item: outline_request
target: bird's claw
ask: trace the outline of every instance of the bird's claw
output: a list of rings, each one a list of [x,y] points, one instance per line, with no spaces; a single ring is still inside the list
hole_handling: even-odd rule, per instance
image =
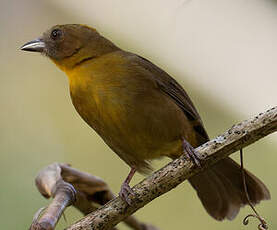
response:
[[[191,159],[195,165],[198,165],[196,166],[201,167],[201,158],[200,158],[198,153],[184,138],[183,140],[183,152],[187,159]]]
[[[131,203],[131,200],[130,196],[134,196],[135,194],[131,188],[128,183],[124,182],[121,186],[121,191],[120,189],[119,195],[123,201],[124,201],[129,205],[131,205],[132,201]]]

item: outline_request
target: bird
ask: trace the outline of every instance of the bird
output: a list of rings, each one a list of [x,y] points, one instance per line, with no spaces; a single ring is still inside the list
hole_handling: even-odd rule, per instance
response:
[[[129,184],[133,176],[137,172],[147,174],[152,171],[151,160],[163,157],[175,159],[183,155],[190,158],[197,166],[201,167],[201,159],[195,148],[210,140],[202,121],[192,101],[182,86],[166,72],[147,59],[136,54],[123,50],[111,41],[103,36],[94,28],[80,24],[66,24],[64,25],[56,25],[45,32],[38,38],[23,45],[20,50],[39,52],[52,60],[68,77],[71,99],[75,108],[84,121],[101,136],[104,141],[130,168],[130,172],[122,184],[119,194],[123,200],[132,205],[130,198],[133,192]],[[189,182],[195,190],[202,204],[210,216],[219,221],[226,219],[231,220],[236,217],[241,207],[248,203],[243,187],[240,167],[235,161],[228,157],[218,162],[212,167],[189,178]],[[247,170],[245,176],[250,200],[253,205],[257,204],[262,200],[270,200],[270,192],[263,182]]]

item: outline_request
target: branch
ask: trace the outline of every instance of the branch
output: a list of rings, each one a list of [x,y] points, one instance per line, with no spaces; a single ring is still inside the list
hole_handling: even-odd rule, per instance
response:
[[[221,135],[197,148],[196,151],[202,156],[201,165],[201,169],[195,166],[192,161],[187,159],[183,156],[173,161],[164,167],[154,173],[132,188],[136,196],[131,197],[132,205],[128,205],[118,197],[109,202],[94,212],[88,215],[71,226],[66,230],[106,230],[111,229],[117,224],[147,204],[154,199],[174,188],[185,180],[203,170],[211,166],[220,160],[235,152],[276,131],[277,131],[277,106],[263,113],[262,113],[251,119],[242,122],[232,127]]]
[[[100,206],[115,198],[114,194],[111,191],[106,183],[100,178],[80,171],[65,164],[52,163],[54,164],[49,165],[40,171],[36,178],[36,185],[40,193],[47,198],[53,197],[52,201],[47,208],[41,208],[35,215],[29,230],[54,230],[56,225],[64,211],[68,206],[72,205],[85,215],[86,215],[94,211]],[[124,220],[124,223],[134,230],[158,230],[157,228],[151,225],[141,222],[131,215]],[[116,230],[116,228],[112,229]]]

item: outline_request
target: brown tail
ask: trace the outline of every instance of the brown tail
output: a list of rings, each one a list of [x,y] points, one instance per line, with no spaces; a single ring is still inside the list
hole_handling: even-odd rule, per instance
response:
[[[190,178],[189,181],[193,187],[197,192],[198,196],[206,210],[211,216],[217,220],[222,220],[226,218],[232,220],[238,214],[240,207],[244,206],[247,202],[246,196],[243,187],[241,172],[240,167],[237,163],[230,158],[226,158],[218,163],[212,168]],[[266,186],[256,177],[248,171],[246,171],[246,182],[249,195],[252,204],[258,204],[262,200],[266,200],[270,199],[270,193]]]

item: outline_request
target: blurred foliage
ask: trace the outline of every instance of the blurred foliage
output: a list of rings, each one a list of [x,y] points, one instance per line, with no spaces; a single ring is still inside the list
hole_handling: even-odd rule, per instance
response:
[[[127,174],[128,168],[79,117],[71,104],[65,75],[46,59],[36,54],[19,52],[19,47],[25,42],[37,37],[46,29],[55,24],[70,23],[81,23],[78,18],[57,9],[43,1],[28,0],[22,1],[11,0],[9,1],[1,1],[0,6],[1,11],[0,18],[1,35],[0,52],[1,67],[0,72],[0,104],[1,108],[0,119],[0,152],[1,156],[0,167],[1,182],[0,197],[0,216],[2,229],[27,229],[36,210],[48,203],[37,191],[34,184],[36,173],[43,167],[55,161],[70,163],[75,167],[101,177],[110,185],[113,191],[117,192],[123,179]],[[211,229],[237,229],[242,228],[242,219],[250,211],[246,207],[232,223],[227,221],[219,223],[208,216],[205,212],[191,187],[184,183],[173,191],[161,197],[137,212],[137,216],[143,221],[152,223],[164,229],[204,228]],[[209,99],[209,95],[204,95],[201,89],[179,77],[179,80],[185,87],[198,108],[211,137],[222,132],[232,124],[248,117],[239,117],[231,111]],[[270,188],[273,198],[277,191],[277,186],[275,182],[275,164],[274,145],[265,139],[245,150],[246,166],[262,179]],[[274,205],[273,201],[264,203],[258,208],[270,223],[270,227],[277,226],[277,222],[274,218]],[[80,218],[81,214],[70,208],[66,213],[68,224],[62,220],[56,229],[61,229]],[[167,160],[155,162],[157,168],[165,164]],[[133,184],[144,178],[137,174]],[[257,226],[252,221],[247,228],[252,229]],[[170,67],[162,66],[165,70]]]

